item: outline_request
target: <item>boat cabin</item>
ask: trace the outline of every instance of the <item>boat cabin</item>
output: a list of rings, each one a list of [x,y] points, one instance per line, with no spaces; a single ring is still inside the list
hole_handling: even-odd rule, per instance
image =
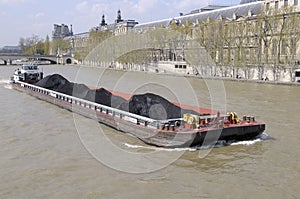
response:
[[[22,65],[21,69],[26,71],[31,70],[38,70],[38,65],[30,64],[26,64]]]
[[[33,64],[24,64],[14,72],[13,81],[20,81],[30,83],[34,83],[42,79],[43,77],[43,72],[40,72],[38,66],[39,65]]]

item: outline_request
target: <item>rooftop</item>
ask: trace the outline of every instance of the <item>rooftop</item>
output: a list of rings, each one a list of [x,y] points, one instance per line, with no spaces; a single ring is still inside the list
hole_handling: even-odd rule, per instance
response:
[[[156,21],[145,23],[143,23],[136,25],[134,29],[152,28],[165,26],[165,28],[169,26],[171,21],[174,20],[180,21],[182,23],[186,21],[189,21],[196,24],[197,20],[204,20],[208,18],[215,19],[217,19],[221,17],[224,18],[232,19],[234,14],[237,16],[247,16],[250,10],[254,16],[255,15],[256,15],[261,11],[263,2],[261,1],[256,1],[258,2],[254,2],[245,4],[241,4],[236,6],[226,7],[214,10],[203,12],[192,14],[177,17]]]

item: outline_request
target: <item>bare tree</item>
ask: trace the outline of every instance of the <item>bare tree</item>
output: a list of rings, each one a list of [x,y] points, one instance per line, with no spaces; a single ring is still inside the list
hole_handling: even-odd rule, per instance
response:
[[[299,25],[300,15],[299,13],[295,11],[293,7],[288,7],[286,12],[289,13],[286,17],[285,24],[286,22],[286,28],[284,34],[284,40],[283,47],[286,47],[286,66],[289,73],[290,78],[293,82],[293,75],[296,68],[299,67],[297,53],[298,45],[300,38],[300,29]]]

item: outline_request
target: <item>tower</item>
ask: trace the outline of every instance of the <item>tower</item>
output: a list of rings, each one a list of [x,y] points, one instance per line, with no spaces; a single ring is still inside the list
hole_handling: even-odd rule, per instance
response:
[[[122,22],[123,20],[122,19],[121,12],[119,9],[117,13],[117,18],[116,23]]]
[[[107,24],[105,20],[105,15],[102,15],[102,18],[100,26],[106,26]]]

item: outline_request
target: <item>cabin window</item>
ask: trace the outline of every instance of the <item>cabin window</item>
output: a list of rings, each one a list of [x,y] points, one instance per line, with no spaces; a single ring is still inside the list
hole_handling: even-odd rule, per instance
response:
[[[296,71],[295,73],[295,77],[300,77],[300,71]]]
[[[183,65],[183,69],[186,69],[188,67],[185,65]]]
[[[176,65],[175,64],[175,68],[178,68],[180,66]]]

